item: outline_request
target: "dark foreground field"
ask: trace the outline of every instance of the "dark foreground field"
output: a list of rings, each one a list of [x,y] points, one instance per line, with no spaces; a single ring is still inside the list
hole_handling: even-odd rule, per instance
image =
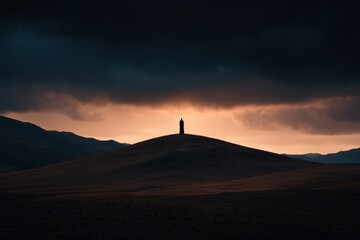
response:
[[[205,196],[151,197],[109,197],[103,198],[87,196],[73,197],[67,200],[30,195],[8,194],[0,196],[0,239],[360,239],[360,214],[359,210],[360,198],[360,190],[293,190],[231,193]]]

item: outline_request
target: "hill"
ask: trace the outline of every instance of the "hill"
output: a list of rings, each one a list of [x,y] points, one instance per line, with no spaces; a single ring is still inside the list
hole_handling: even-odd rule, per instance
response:
[[[164,136],[99,155],[52,165],[45,167],[0,175],[0,217],[0,239],[38,239],[40,235],[44,238],[70,239],[260,239],[359,239],[360,233],[358,225],[360,218],[358,207],[360,196],[360,166],[338,166],[315,163],[233,144],[210,138],[185,134]]]
[[[102,141],[91,138],[82,137],[69,132],[47,131],[33,124],[19,121],[2,116],[0,116],[0,172],[4,172],[34,168],[84,157],[101,153],[124,146],[125,145],[112,141]]]
[[[140,192],[148,190],[157,190],[167,188],[179,188],[196,184],[225,182],[231,180],[251,177],[278,172],[308,168],[319,166],[319,164],[242,146],[210,138],[188,134],[184,135],[177,134],[157,138],[138,143],[125,148],[121,148],[101,155],[89,157],[78,160],[67,162],[29,171],[8,175],[0,181],[5,188],[12,189],[37,189],[42,191],[46,189],[70,191],[77,189],[96,190],[114,191],[123,193],[134,192]]]
[[[336,153],[326,154],[324,155],[316,153],[293,155],[288,155],[288,156],[306,160],[311,161],[322,163],[341,164],[360,164],[360,148],[356,148],[358,149],[353,149],[345,151],[341,151]]]

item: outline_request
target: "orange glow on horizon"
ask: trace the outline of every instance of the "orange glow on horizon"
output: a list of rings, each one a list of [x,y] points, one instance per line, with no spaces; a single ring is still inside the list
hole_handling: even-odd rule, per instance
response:
[[[50,112],[8,113],[6,116],[23,121],[31,122],[48,130],[67,131],[83,136],[92,137],[103,140],[108,139],[113,139],[119,142],[127,143],[131,144],[148,139],[164,135],[178,133],[179,121],[182,117],[185,122],[185,133],[207,136],[220,139],[242,145],[279,153],[290,153],[288,154],[313,152],[324,153],[335,152],[359,147],[360,143],[360,134],[332,135],[333,136],[314,134],[308,134],[286,128],[270,129],[257,129],[244,125],[240,118],[238,117],[240,113],[253,109],[254,107],[247,107],[227,109],[208,109],[194,108],[190,106],[182,106],[177,108],[176,106],[146,107],[108,104],[104,106],[82,106],[82,111],[87,113],[88,116],[96,116],[83,121],[72,119],[60,113]]]

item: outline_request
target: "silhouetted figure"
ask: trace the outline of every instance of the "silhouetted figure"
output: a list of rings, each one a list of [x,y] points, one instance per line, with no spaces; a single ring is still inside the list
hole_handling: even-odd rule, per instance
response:
[[[184,134],[184,122],[182,118],[181,119],[179,125],[180,123],[180,134]]]

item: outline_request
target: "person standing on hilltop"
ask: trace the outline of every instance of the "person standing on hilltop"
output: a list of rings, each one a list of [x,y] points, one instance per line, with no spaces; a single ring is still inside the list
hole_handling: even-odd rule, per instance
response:
[[[179,125],[180,123],[180,134],[184,134],[184,122],[182,118],[181,119]]]

